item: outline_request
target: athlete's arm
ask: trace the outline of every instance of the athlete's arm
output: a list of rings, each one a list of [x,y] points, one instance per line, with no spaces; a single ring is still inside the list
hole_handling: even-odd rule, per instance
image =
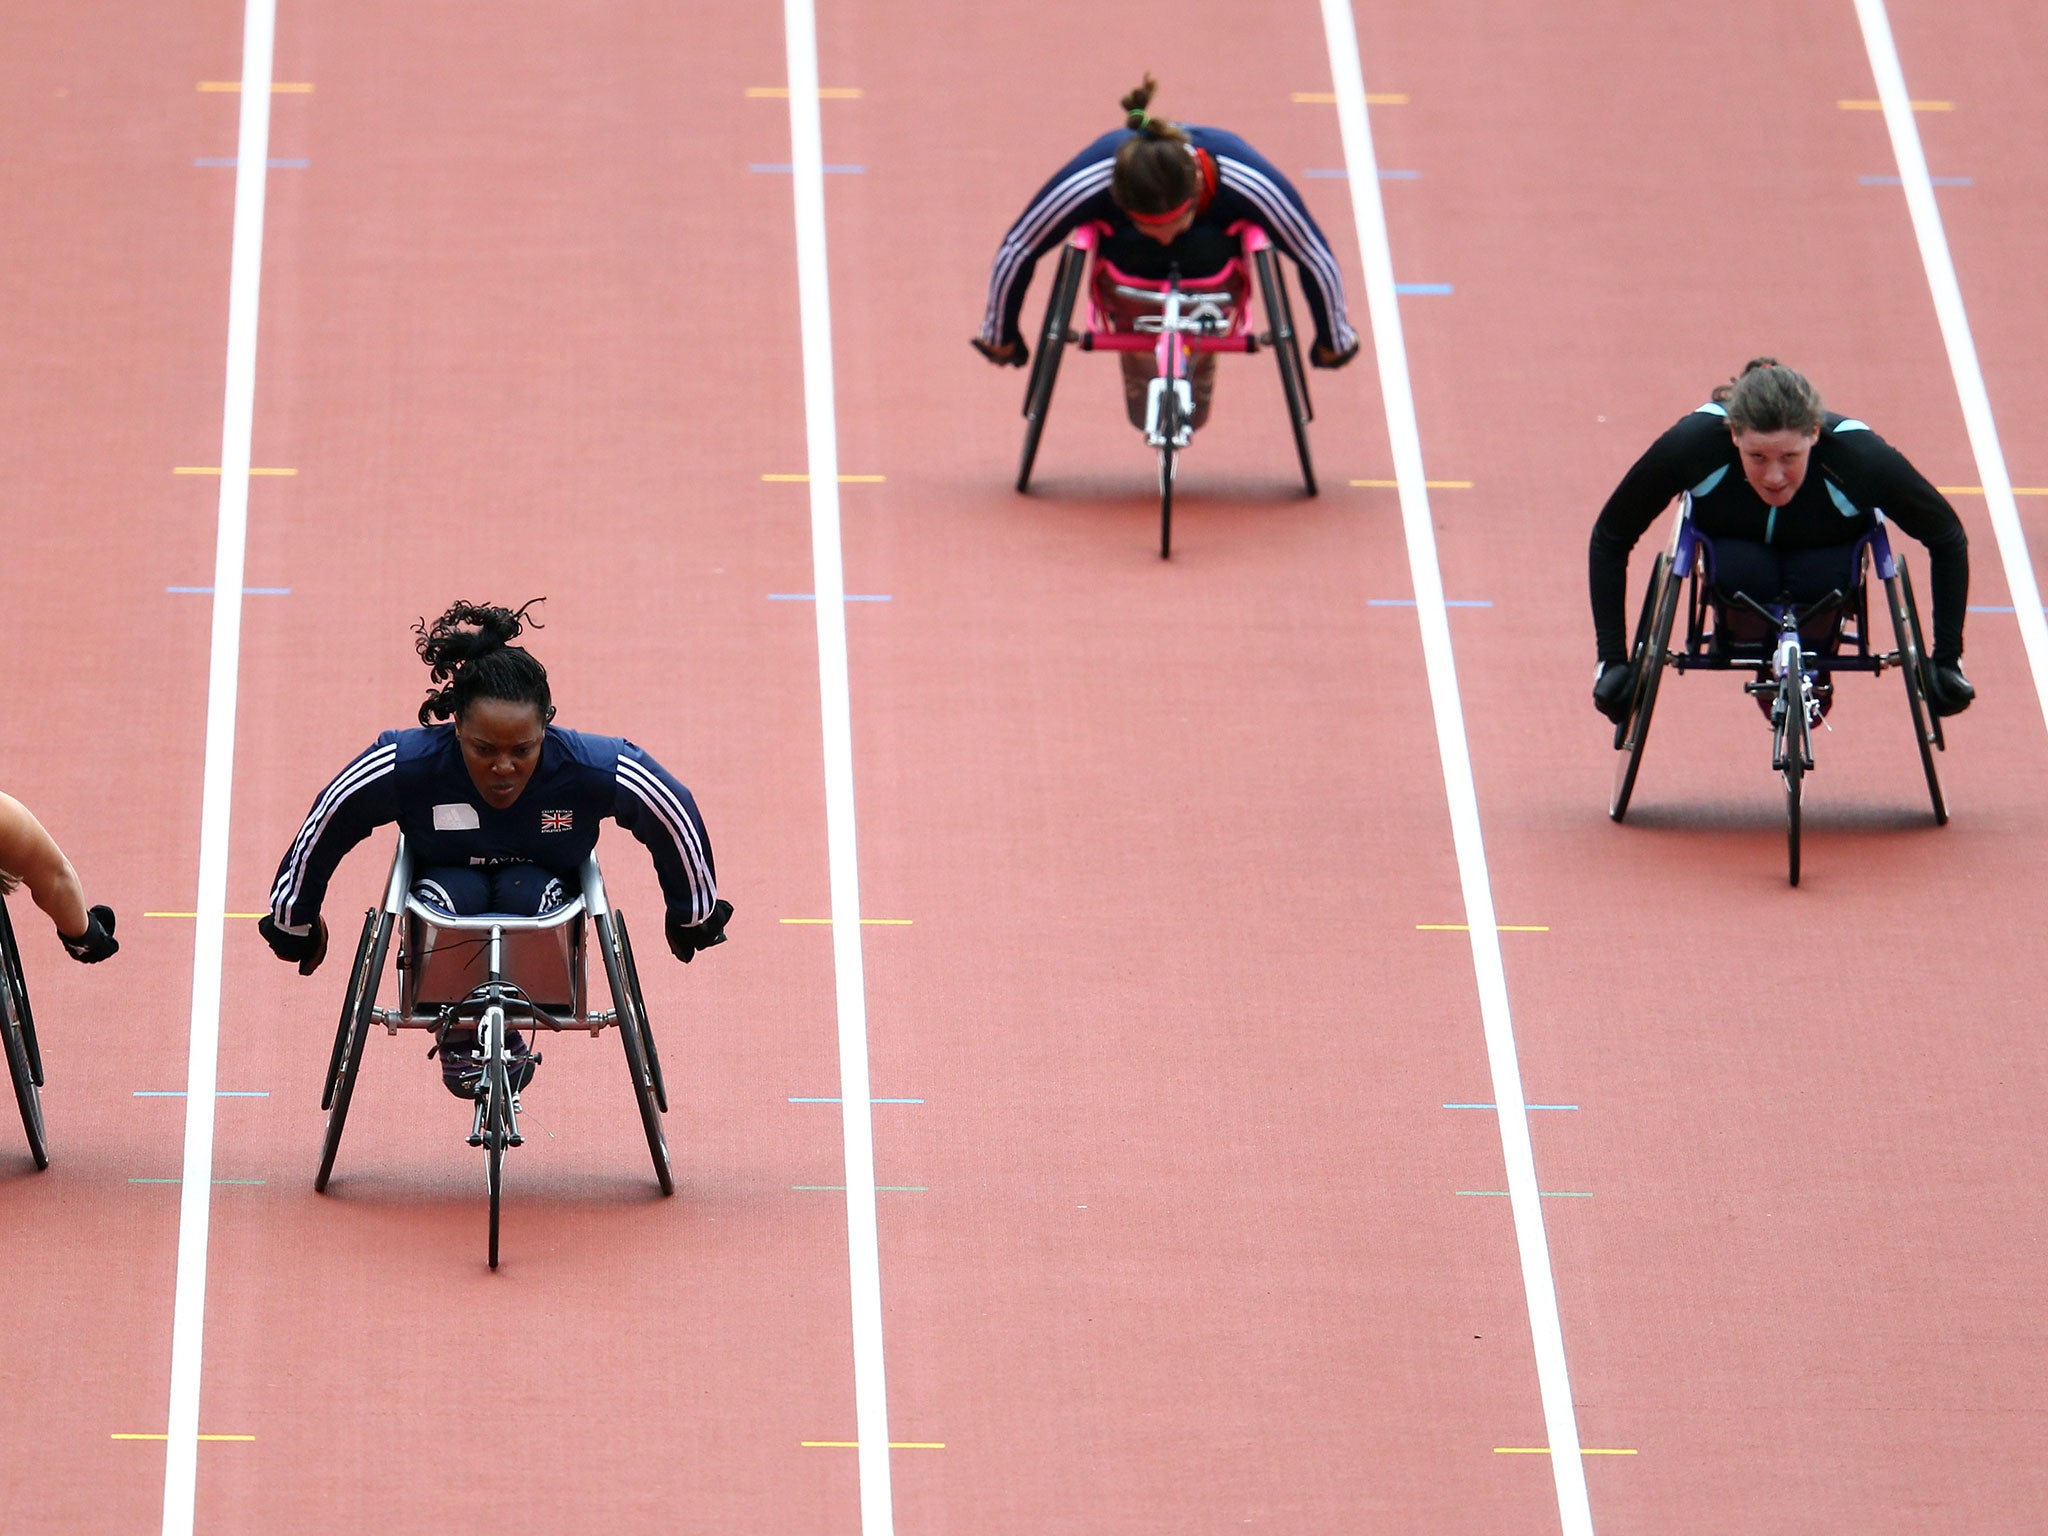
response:
[[[1831,443],[1843,456],[1842,472],[1846,488],[1861,505],[1879,507],[1889,519],[1928,548],[1932,605],[1932,661],[1952,665],[1962,654],[1969,579],[1968,536],[1957,513],[1936,488],[1897,450],[1871,430],[1830,433]]]
[[[1589,542],[1589,587],[1599,661],[1606,667],[1627,662],[1629,642],[1625,625],[1627,568],[1630,552],[1668,504],[1681,492],[1693,486],[1723,456],[1729,433],[1723,415],[1694,411],[1660,436],[1627,472],[1597,517]]]
[[[1107,219],[1115,210],[1109,191],[1115,146],[1124,135],[1114,133],[1098,140],[1060,170],[1036,194],[1006,234],[993,263],[983,323],[976,341],[978,350],[995,362],[1011,362],[1026,350],[1019,323],[1024,298],[1039,258],[1062,242],[1076,227],[1092,219]]]
[[[287,935],[306,936],[316,925],[328,883],[343,856],[377,827],[397,820],[396,770],[397,732],[385,732],[375,745],[348,765],[316,799],[277,872],[272,892],[270,918],[276,928]]]
[[[0,870],[26,884],[36,905],[49,917],[60,937],[82,935],[88,930],[89,922],[82,886],[72,864],[33,814],[13,797],[0,793]]]
[[[710,920],[719,902],[710,842],[691,792],[641,749],[629,742],[622,742],[614,770],[615,788],[613,818],[649,849],[670,918],[684,926],[698,926]]]
[[[1296,265],[1316,330],[1311,360],[1321,367],[1340,366],[1356,354],[1361,341],[1348,320],[1340,264],[1297,189],[1282,172],[1240,139],[1219,136],[1215,153],[1219,186],[1247,202],[1253,219]]]

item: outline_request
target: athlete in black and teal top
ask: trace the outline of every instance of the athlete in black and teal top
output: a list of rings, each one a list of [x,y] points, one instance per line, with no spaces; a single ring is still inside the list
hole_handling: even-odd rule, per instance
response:
[[[1714,584],[1725,595],[1743,592],[1759,601],[1812,602],[1837,589],[1848,592],[1856,576],[1850,559],[1857,541],[1875,525],[1877,513],[1928,547],[1932,604],[1931,701],[1944,714],[1966,708],[1974,691],[1960,671],[1968,583],[1968,537],[1953,508],[1899,451],[1859,420],[1820,410],[1818,395],[1792,370],[1762,360],[1738,380],[1729,400],[1702,406],[1673,425],[1637,460],[1608,499],[1593,528],[1589,552],[1590,594],[1601,675],[1595,698],[1608,713],[1626,712],[1625,666],[1630,652],[1625,619],[1627,563],[1631,550],[1673,498],[1690,491],[1695,525],[1712,543]]]

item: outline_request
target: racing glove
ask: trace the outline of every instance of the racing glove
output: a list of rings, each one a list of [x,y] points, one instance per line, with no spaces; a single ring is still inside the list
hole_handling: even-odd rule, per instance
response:
[[[117,952],[119,946],[114,936],[116,918],[112,908],[97,904],[88,910],[88,924],[82,934],[75,936],[59,934],[60,941],[72,959],[81,963],[91,964],[100,962]]]
[[[688,964],[698,951],[725,942],[725,928],[735,910],[729,902],[719,898],[715,903],[711,915],[701,923],[692,925],[684,922],[682,913],[672,908],[666,917],[665,929],[668,945],[678,960]]]
[[[277,924],[267,913],[259,921],[259,932],[277,957],[289,963],[297,963],[300,975],[311,975],[323,961],[327,950],[328,930],[323,918],[316,916],[306,934],[294,934]]]
[[[1633,701],[1634,677],[1632,668],[1625,663],[1602,664],[1597,676],[1593,696],[1596,707],[1606,718],[1618,725],[1624,723],[1628,717]]]

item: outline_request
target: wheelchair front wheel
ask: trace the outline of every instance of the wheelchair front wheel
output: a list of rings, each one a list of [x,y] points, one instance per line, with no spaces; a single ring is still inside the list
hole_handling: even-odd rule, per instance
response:
[[[366,919],[366,944],[359,945],[359,960],[351,977],[334,1053],[334,1067],[327,1096],[328,1116],[320,1165],[314,1182],[317,1193],[326,1190],[345,1124],[366,1041],[373,1021],[378,980],[381,974],[393,926],[392,913],[373,910]]]
[[[1171,549],[1172,508],[1174,482],[1176,477],[1176,450],[1169,444],[1159,449],[1159,477],[1161,504],[1161,525],[1160,558],[1170,559]]]
[[[1909,572],[1903,559],[1899,560],[1897,577],[1885,583],[1916,742],[1936,823],[1945,826],[1948,814],[1934,753],[1946,747],[1940,720],[1934,713],[1927,693],[1925,667],[1928,663]]]
[[[1673,558],[1668,551],[1659,555],[1650,577],[1630,659],[1635,679],[1629,714],[1616,731],[1616,747],[1620,754],[1610,805],[1610,817],[1618,822],[1624,819],[1637,778],[1667,655],[1681,584],[1673,572]]]
[[[1032,362],[1023,411],[1027,424],[1015,489],[1021,493],[1028,489],[1038,447],[1087,259],[1085,251],[1071,246],[1064,249],[1048,303],[1038,351]]]

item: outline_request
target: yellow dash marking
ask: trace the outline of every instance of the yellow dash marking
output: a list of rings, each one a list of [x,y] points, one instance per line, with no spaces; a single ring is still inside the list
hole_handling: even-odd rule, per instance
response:
[[[889,1449],[944,1449],[947,1445],[943,1442],[889,1442]],[[805,1448],[858,1448],[858,1441],[805,1441],[800,1444]]]
[[[1473,482],[1466,480],[1425,480],[1425,487],[1432,489],[1473,489]],[[1354,479],[1349,482],[1350,486],[1357,488],[1398,488],[1399,482],[1391,479]]]
[[[1298,104],[1335,104],[1337,97],[1333,92],[1292,92],[1290,100]],[[1368,105],[1404,105],[1410,102],[1406,93],[1368,93],[1364,99]]]
[[[215,93],[239,93],[242,89],[241,81],[203,81],[198,83],[197,88],[200,92]],[[305,94],[313,92],[314,84],[304,82],[272,82],[271,89],[272,93],[291,94]]]
[[[808,474],[767,473],[761,476],[762,481],[770,483],[808,483],[811,478]],[[884,475],[848,474],[841,474],[837,478],[840,483],[883,483],[886,479]]]
[[[193,919],[199,915],[195,912],[147,911],[142,914],[145,918],[176,918]],[[225,918],[256,920],[268,915],[268,912],[230,912],[222,914]]]
[[[1937,491],[1944,495],[1984,495],[1986,490],[1981,486],[1937,486]],[[2015,486],[2010,489],[2015,496],[2048,496],[2048,487],[2025,487]]]
[[[217,476],[223,473],[222,467],[204,467],[179,466],[172,470],[173,475],[202,476]],[[295,468],[274,468],[252,467],[249,472],[253,476],[295,476],[299,471]]]
[[[1908,103],[1913,111],[1943,112],[1955,110],[1953,101],[1929,100],[1915,100]],[[1850,111],[1882,111],[1882,102],[1877,100],[1853,100],[1843,99],[1837,101],[1838,109]]]
[[[168,1435],[164,1433],[113,1433],[109,1437],[114,1440],[155,1441],[164,1441],[168,1439]],[[257,1438],[252,1434],[200,1434],[195,1437],[202,1441],[223,1441],[252,1442]]]
[[[1547,1455],[1552,1453],[1549,1447],[1494,1447],[1494,1454],[1514,1454]],[[1625,1455],[1630,1456],[1639,1454],[1638,1450],[1630,1448],[1601,1448],[1581,1447],[1581,1455]]]
[[[750,98],[786,99],[791,95],[788,87],[756,87],[747,87],[744,94]],[[817,93],[821,99],[856,99],[862,96],[861,88],[835,87],[819,87]]]
[[[1548,925],[1513,925],[1495,924],[1495,930],[1499,932],[1550,932]],[[1466,932],[1470,931],[1469,925],[1461,924],[1416,924],[1417,931],[1453,931]]]
[[[782,924],[793,925],[831,925],[834,920],[830,918],[786,918],[779,919]],[[863,925],[906,926],[913,925],[914,920],[861,918],[859,922]]]

